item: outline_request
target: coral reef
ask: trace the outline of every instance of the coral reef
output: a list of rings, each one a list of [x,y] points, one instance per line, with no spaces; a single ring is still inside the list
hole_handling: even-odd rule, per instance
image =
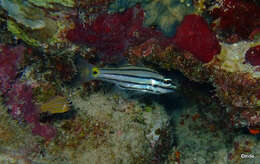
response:
[[[45,22],[40,19],[40,17],[43,17],[43,13],[35,10],[33,10],[32,6],[30,6],[31,8],[30,12],[36,14],[32,20],[27,18],[25,13],[26,11],[26,6],[29,6],[30,4],[26,1],[10,1],[2,0],[1,3],[1,7],[8,11],[8,15],[17,21],[17,23],[18,23],[22,24],[28,28],[31,28],[32,30],[39,29],[43,28],[45,26]],[[21,3],[19,6],[19,2]],[[24,6],[24,7],[22,6],[23,4]]]
[[[26,163],[41,162],[41,160],[40,159],[36,161],[34,159],[34,155],[39,153],[40,150],[37,144],[41,142],[41,139],[32,135],[30,127],[24,124],[18,124],[16,120],[12,119],[9,114],[8,114],[2,98],[0,98],[0,113],[1,117],[0,122],[0,163]]]
[[[246,58],[247,63],[248,62],[253,66],[260,66],[260,45],[257,46],[253,47],[251,47],[251,48],[247,50],[245,60]]]
[[[108,11],[111,13],[114,13],[123,12],[129,8],[131,8],[135,6],[136,4],[141,3],[143,2],[140,0],[117,0],[113,2],[109,5]],[[144,2],[146,2],[145,0]]]
[[[177,32],[173,39],[173,41],[176,45],[182,49],[190,52],[198,59],[203,62],[208,62],[212,60],[214,55],[219,54],[220,50],[221,49],[216,37],[215,36],[210,30],[208,27],[207,22],[201,17],[197,15],[188,15],[184,17],[184,19],[179,27],[178,26]]]
[[[259,2],[255,0],[220,0],[214,1],[204,0],[68,0],[0,0],[0,129],[0,163],[80,163],[202,163],[257,163],[259,159],[260,111],[260,71]],[[100,81],[89,81],[76,87],[71,85],[80,71],[76,66],[78,57],[82,57],[92,64],[102,67],[108,64],[119,65],[126,62],[152,68],[165,75],[178,83],[178,89],[175,94],[157,95],[140,95],[134,92],[122,91]],[[242,160],[242,154],[247,157]]]
[[[31,1],[14,0],[0,0],[0,5],[7,13],[10,18],[13,18],[7,20],[7,24],[8,30],[28,44],[36,47],[40,47],[44,49],[49,49],[51,46],[53,50],[57,50],[57,47],[64,47],[64,42],[62,38],[62,32],[66,26],[70,26],[70,22],[67,18],[66,14],[70,13],[68,8],[65,12],[65,10],[56,11],[51,12],[51,10],[48,11],[48,14],[46,14],[46,9],[42,7],[49,7],[54,4],[67,5],[67,6],[71,5],[70,1],[50,1],[46,2],[40,1],[33,1],[33,5]],[[40,7],[35,6],[39,5]]]
[[[17,73],[19,69],[18,65],[20,61],[21,61],[23,57],[23,53],[25,48],[22,46],[18,46],[14,48],[9,47],[5,45],[1,44],[0,47],[0,63],[1,67],[0,72],[0,90],[2,93],[2,94],[6,93],[8,89],[10,89],[16,78]]]
[[[46,142],[34,141],[38,144],[38,148],[44,155],[44,159],[39,151],[35,153],[34,161],[42,161],[44,164],[54,159],[55,163],[89,163],[90,161],[93,163],[120,163],[124,162],[139,163],[146,163],[150,161],[153,150],[160,138],[163,139],[163,133],[169,119],[169,118],[161,105],[154,103],[148,106],[135,100],[128,100],[113,92],[105,94],[100,91],[87,96],[87,101],[79,97],[79,93],[71,97],[72,104],[74,104],[78,114],[66,120],[53,122],[56,128],[57,126],[57,136],[52,140]],[[174,142],[172,141],[166,140],[169,142]]]
[[[259,70],[258,72],[259,67],[255,64],[251,63],[253,59],[256,63],[258,59],[257,51],[252,51],[256,45],[260,44],[259,41],[249,42],[242,41],[237,43],[231,44],[222,43],[222,48],[221,52],[217,57],[221,69],[222,69],[229,72],[239,72],[250,73],[253,77],[254,78],[259,78]]]
[[[256,137],[245,134],[240,131],[233,131],[224,127],[228,127],[228,119],[223,117],[225,114],[216,106],[201,106],[199,107],[190,105],[192,106],[187,106],[184,110],[174,116],[175,126],[176,124],[175,132],[178,142],[177,146],[173,147],[172,152],[168,155],[168,159],[165,163],[169,164],[178,163],[182,163],[186,164],[191,163],[242,163],[256,163],[259,159],[258,155],[259,153],[258,147],[259,149],[260,144]],[[252,158],[242,158],[241,154],[255,156]]]
[[[259,27],[260,11],[259,13],[260,7],[260,6],[256,4],[253,2],[248,2],[241,0],[221,0],[215,4],[212,8],[210,13],[215,19],[214,27],[223,31],[228,32],[228,35],[237,35],[241,39],[248,39],[249,36],[252,31]]]
[[[257,163],[260,159],[258,155],[259,153],[259,149],[258,151],[260,144],[259,142],[255,137],[246,135],[238,135],[240,136],[236,136],[233,141],[232,144],[231,150],[229,150],[228,154],[228,158],[230,161],[230,163],[252,163]]]
[[[13,47],[9,46],[1,45],[1,64],[2,66],[0,70],[1,84],[1,91],[4,97],[9,110],[10,110],[11,114],[15,119],[20,120],[24,120],[28,123],[33,125],[32,131],[36,134],[40,135],[48,140],[55,136],[55,129],[47,125],[41,125],[39,121],[39,112],[35,105],[33,101],[33,93],[31,85],[27,84],[26,83],[16,79],[18,73],[18,69],[25,51],[24,52],[25,48],[21,46]]]
[[[55,129],[52,127],[48,125],[42,125],[39,121],[39,112],[34,103],[33,102],[33,95],[31,86],[28,85],[24,83],[16,82],[8,92],[5,96],[7,100],[6,104],[11,111],[12,116],[16,119],[23,119],[28,123],[32,124],[33,128],[32,127],[32,132],[41,136],[48,140],[49,140],[55,136]]]
[[[7,101],[6,103],[11,110],[11,113],[13,117],[17,119],[20,118],[24,118],[27,122],[32,123],[36,118],[36,114],[37,112],[33,104],[32,99],[32,88],[28,85],[24,83],[18,82],[16,82],[12,87],[9,92],[5,95],[7,97]]]
[[[153,25],[158,27],[166,36],[173,36],[174,33],[175,35],[177,25],[181,22],[184,16],[193,12],[192,3],[191,1],[187,0],[182,1],[176,0],[164,0],[162,1],[151,1],[147,4],[143,6],[146,16],[145,15],[144,25],[149,26]]]
[[[94,22],[90,25],[85,25],[76,23],[75,27],[67,32],[66,36],[70,41],[81,44],[87,44],[92,47],[98,50],[98,52],[103,54],[103,59],[110,60],[120,59],[120,55],[126,50],[128,46],[138,44],[143,42],[151,37],[156,37],[162,40],[161,45],[167,44],[167,39],[164,38],[160,32],[152,29],[143,27],[143,21],[144,13],[140,6],[136,6],[127,10],[127,11],[122,14],[104,14],[97,17]]]
[[[133,0],[135,1],[127,0],[117,0],[109,5],[109,12],[113,13],[118,12],[122,12],[129,8],[130,8],[140,3],[145,13],[144,25],[147,26],[156,26],[160,30],[167,36],[172,36],[176,32],[176,28],[179,24],[185,15],[189,14],[194,12],[194,8],[192,6],[192,2],[189,0],[180,1],[178,0],[164,0],[160,1],[152,0],[144,0],[146,1],[138,0]]]
[[[44,0],[46,1],[38,0],[29,0],[29,2],[37,6],[47,8],[55,8],[55,5],[60,5],[68,7],[74,7],[75,5],[75,1],[73,0]]]
[[[151,45],[141,48],[153,50],[147,55],[139,55],[134,52],[139,48],[138,46],[130,48],[128,52],[124,54],[129,58],[129,62],[141,61],[148,63],[154,63],[150,66],[155,66],[170,70],[175,69],[179,70],[188,78],[195,81],[203,83],[207,82],[213,84],[216,88],[215,90],[217,95],[224,105],[231,106],[230,109],[231,120],[236,120],[237,127],[256,126],[259,124],[259,113],[255,112],[259,106],[259,88],[260,84],[259,77],[259,66],[254,66],[247,62],[246,58],[246,54],[259,45],[259,41],[240,42],[232,44],[222,43],[220,41],[221,51],[218,55],[215,55],[209,63],[204,64],[195,57],[195,55],[185,51],[180,50],[172,45],[164,49],[154,45],[150,47]],[[241,108],[248,111],[248,115],[241,113],[243,112],[237,108]],[[255,60],[257,62],[257,53],[251,56],[256,56]],[[236,117],[234,113],[240,115]],[[254,122],[252,118],[257,118]],[[234,115],[236,119],[232,118]],[[254,50],[253,52],[258,52]]]

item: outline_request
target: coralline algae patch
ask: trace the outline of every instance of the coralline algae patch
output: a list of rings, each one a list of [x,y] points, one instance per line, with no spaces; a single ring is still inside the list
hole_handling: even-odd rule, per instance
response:
[[[176,32],[176,28],[180,23],[185,15],[189,14],[194,12],[194,9],[190,0],[164,0],[160,1],[154,0],[132,0],[134,1],[128,0],[116,0],[116,1],[110,4],[108,12],[113,13],[122,12],[129,8],[133,7],[137,4],[141,4],[141,5],[144,10],[145,14],[144,25],[147,26],[155,26],[164,33],[164,35],[168,36],[172,36]]]

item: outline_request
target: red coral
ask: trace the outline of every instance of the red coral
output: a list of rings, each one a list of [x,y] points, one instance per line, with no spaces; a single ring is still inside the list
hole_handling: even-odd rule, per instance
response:
[[[162,45],[168,44],[167,39],[163,37],[161,32],[154,30],[150,28],[146,28],[142,26],[144,17],[144,11],[139,7],[141,6],[137,6],[132,8],[121,14],[120,13],[109,15],[111,14],[105,14],[98,16],[94,22],[90,25],[86,24],[84,27],[82,24],[76,23],[75,28],[67,32],[66,38],[75,43],[87,44],[96,48],[100,52],[104,54],[105,58],[110,58],[114,56],[120,56],[123,52],[129,46],[136,45],[142,43],[153,36],[153,37],[157,37]]]
[[[3,45],[0,45],[0,91],[4,94],[7,90],[11,88],[13,82],[15,81],[18,69],[18,65],[21,60],[23,57],[23,53],[25,48],[23,46],[11,47]]]
[[[260,66],[260,45],[254,47],[251,47],[246,53],[246,57],[245,55],[246,62],[250,63],[252,66]]]
[[[186,50],[190,52],[198,59],[203,62],[208,62],[212,60],[213,56],[219,53],[220,51],[220,46],[218,42],[216,37],[213,32],[211,32],[206,21],[201,17],[197,15],[188,15],[186,16],[185,16],[183,21],[179,27],[178,26],[177,32],[174,38],[173,39],[174,43],[180,48]]]
[[[251,2],[246,2],[242,0],[223,0],[222,6],[219,8],[215,8],[211,13],[216,19],[220,19],[220,24],[216,26],[222,30],[225,30],[230,32],[235,33],[242,37],[243,39],[247,39],[250,33],[256,28],[260,26],[260,6],[257,5]]]
[[[133,12],[134,11],[130,10],[122,14],[115,14],[111,15],[107,14],[101,15],[95,20],[93,24],[89,25],[88,24],[84,26],[84,25],[77,23],[76,24],[75,28],[69,31],[68,32],[66,37],[71,41],[77,43],[87,44],[96,48],[105,55],[111,56],[120,54],[128,45],[129,44],[126,39],[127,37],[126,31],[126,27],[131,26]]]

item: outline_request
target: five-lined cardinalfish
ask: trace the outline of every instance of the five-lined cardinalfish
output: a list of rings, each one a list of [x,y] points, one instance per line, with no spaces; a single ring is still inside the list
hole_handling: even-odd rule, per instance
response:
[[[114,68],[98,68],[90,64],[83,59],[78,59],[77,64],[79,74],[77,78],[74,82],[79,83],[86,82],[90,80],[94,80],[94,79],[108,82],[113,83],[121,89],[138,91],[139,92],[155,94],[162,94],[175,92],[177,87],[173,84],[172,80],[164,77],[157,72],[149,68],[141,67],[130,65],[125,65],[120,67]]]

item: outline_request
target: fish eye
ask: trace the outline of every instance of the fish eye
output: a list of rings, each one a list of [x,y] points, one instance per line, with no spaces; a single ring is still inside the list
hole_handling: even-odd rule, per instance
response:
[[[170,79],[166,79],[163,81],[167,84],[171,84],[172,82],[172,80]]]
[[[94,76],[95,75],[98,73],[95,69],[93,72]]]

